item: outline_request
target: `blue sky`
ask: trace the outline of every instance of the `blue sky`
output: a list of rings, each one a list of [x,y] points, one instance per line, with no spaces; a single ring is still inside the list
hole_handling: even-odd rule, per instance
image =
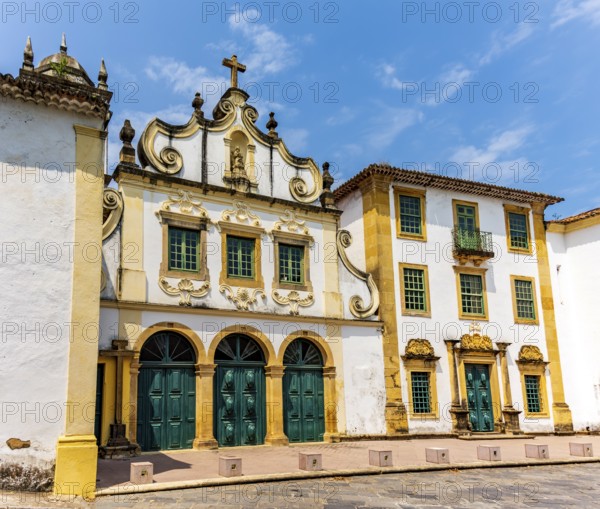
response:
[[[331,162],[338,183],[350,177],[370,163],[387,162],[392,165],[479,180],[563,196],[567,201],[546,211],[563,217],[599,206],[600,102],[595,100],[600,72],[600,0],[566,0],[534,2],[401,2],[397,1],[215,2],[89,2],[82,0],[71,2],[2,2],[0,73],[18,74],[26,36],[31,35],[36,65],[44,56],[58,51],[61,32],[66,32],[69,53],[77,58],[95,81],[101,57],[105,58],[114,95],[109,140],[109,161],[112,166],[119,148],[118,131],[128,117],[139,134],[154,115],[173,123],[186,123],[192,112],[191,102],[196,91],[201,91],[206,101],[204,110],[208,115],[229,81],[229,70],[221,66],[221,59],[235,54],[249,69],[239,78],[261,115],[257,123],[264,129],[269,110],[276,113],[279,134],[295,154]]]

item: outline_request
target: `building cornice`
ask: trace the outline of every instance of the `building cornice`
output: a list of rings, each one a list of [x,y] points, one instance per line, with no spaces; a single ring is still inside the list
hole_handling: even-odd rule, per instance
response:
[[[549,205],[563,201],[563,198],[540,193],[499,186],[475,181],[442,176],[432,173],[396,168],[388,165],[372,164],[333,191],[337,202],[356,190],[360,189],[365,185],[377,178],[383,177],[392,182],[425,187],[430,187],[449,190],[462,193],[524,203],[532,203],[537,202]]]

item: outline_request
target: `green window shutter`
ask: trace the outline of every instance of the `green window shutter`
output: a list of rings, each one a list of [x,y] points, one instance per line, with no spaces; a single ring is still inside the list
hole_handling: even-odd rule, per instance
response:
[[[532,282],[528,280],[514,280],[514,287],[516,303],[517,317],[523,319],[535,320],[536,318],[533,293]]]
[[[399,196],[400,218],[400,232],[402,233],[414,235],[422,235],[421,198],[412,196],[401,195]]]
[[[282,283],[303,284],[305,279],[304,272],[304,247],[281,244],[279,244],[279,281]]]
[[[540,413],[542,410],[542,403],[540,393],[540,375],[524,375],[527,411],[531,413]]]
[[[508,216],[509,228],[510,246],[514,248],[523,249],[528,249],[529,245],[527,225],[527,216],[524,214],[509,212]]]
[[[474,206],[470,206],[457,204],[456,207],[456,212],[458,224],[456,225],[459,229],[464,230],[471,231],[475,231],[476,227],[476,210]]]
[[[199,243],[200,235],[198,231],[169,227],[168,231],[169,239],[169,270],[175,270],[193,272],[198,272],[200,268],[199,251]]]
[[[415,372],[411,372],[412,402],[413,413],[431,413],[430,382],[430,376],[428,372]]]
[[[482,276],[470,274],[460,274],[460,286],[462,306],[462,312],[465,314],[485,316],[485,312],[484,301]]]
[[[405,309],[415,311],[427,311],[425,279],[425,271],[420,269],[404,268],[403,270],[404,286],[404,295]]]
[[[255,260],[255,240],[239,237],[227,236],[227,271],[228,277],[245,278],[251,279],[254,278],[255,270],[254,266]]]

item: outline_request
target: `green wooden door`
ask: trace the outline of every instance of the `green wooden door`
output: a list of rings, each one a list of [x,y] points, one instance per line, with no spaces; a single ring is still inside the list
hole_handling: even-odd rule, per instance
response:
[[[195,356],[192,346],[184,337],[176,333],[162,332],[150,337],[144,345],[140,355],[141,366],[138,381],[138,406],[137,439],[143,451],[169,450],[191,448],[195,435]]]
[[[97,445],[101,445],[101,437],[102,415],[103,397],[104,375],[104,371],[105,365],[100,363],[97,367],[97,376],[96,395],[95,410],[94,433],[96,437],[97,441]]]
[[[283,380],[284,414],[284,430],[290,442],[307,442],[322,441],[325,430],[324,404],[323,363],[320,352],[312,342],[304,339],[297,339],[288,346],[284,355],[285,370]]]
[[[263,352],[257,343],[251,338],[241,335],[232,335],[223,339],[219,344],[215,353],[216,373],[214,403],[214,426],[215,436],[220,446],[258,445],[264,442],[266,431],[265,378],[264,370],[265,361]]]
[[[494,430],[494,423],[491,394],[489,379],[489,369],[488,365],[478,364],[465,364],[466,386],[469,416],[473,432],[490,432]]]

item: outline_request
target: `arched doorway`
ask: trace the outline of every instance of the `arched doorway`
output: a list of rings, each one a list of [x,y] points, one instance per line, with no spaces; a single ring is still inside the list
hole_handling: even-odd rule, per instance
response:
[[[169,450],[191,448],[195,435],[195,404],[196,396],[195,369],[196,355],[190,342],[183,336],[174,332],[164,331],[152,335],[144,344],[140,353],[141,366],[139,371],[137,408],[138,413],[137,426],[137,440],[143,451]]]
[[[214,423],[215,437],[220,446],[258,445],[264,442],[266,430],[265,379],[265,356],[259,344],[251,338],[245,335],[233,334],[225,338],[220,342],[215,351],[216,377],[214,388]]]
[[[283,361],[285,368],[283,380],[284,408],[284,431],[290,442],[301,442],[322,441],[325,428],[323,365],[323,359],[321,353],[314,343],[306,339],[300,338],[290,343],[285,352]]]

